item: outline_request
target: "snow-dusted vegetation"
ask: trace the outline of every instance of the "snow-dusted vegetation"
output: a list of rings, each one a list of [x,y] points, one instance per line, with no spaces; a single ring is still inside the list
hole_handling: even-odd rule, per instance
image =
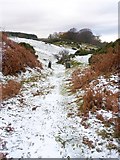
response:
[[[9,158],[65,158],[69,156],[71,158],[118,158],[120,150],[119,147],[119,122],[118,115],[119,111],[118,106],[118,77],[115,66],[112,66],[106,71],[99,65],[103,62],[98,63],[99,69],[93,65],[89,66],[89,59],[91,54],[83,56],[76,56],[72,59],[75,61],[80,62],[80,65],[66,69],[64,65],[56,63],[57,61],[56,57],[63,49],[67,50],[70,54],[74,54],[76,51],[70,48],[61,47],[39,41],[15,37],[10,39],[18,43],[23,42],[28,43],[33,46],[36,52],[35,54],[38,58],[37,65],[33,67],[26,65],[24,71],[18,72],[14,75],[9,75],[0,74],[1,81],[3,84],[2,88],[4,94],[5,85],[9,86],[9,90],[16,84],[14,83],[10,87],[7,83],[11,80],[21,85],[20,86],[17,93],[9,97],[5,97],[1,104],[0,113],[0,135],[1,133],[0,142],[0,152],[4,154]],[[47,67],[50,60],[52,63],[51,69]],[[92,57],[91,61],[95,59],[96,57]],[[110,66],[112,62],[105,65]],[[99,73],[97,71],[101,69]],[[104,72],[106,74],[100,74]],[[40,65],[38,62],[39,59]],[[20,50],[24,50],[20,48]]]

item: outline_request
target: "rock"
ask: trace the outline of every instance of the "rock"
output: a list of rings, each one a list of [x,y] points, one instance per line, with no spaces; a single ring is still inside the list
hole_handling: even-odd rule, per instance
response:
[[[38,106],[36,106],[32,108],[32,111],[35,111],[36,110]]]

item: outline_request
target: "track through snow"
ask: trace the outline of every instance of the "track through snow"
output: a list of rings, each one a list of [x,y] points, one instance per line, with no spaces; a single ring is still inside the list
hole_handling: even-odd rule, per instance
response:
[[[99,129],[104,129],[103,124],[93,116],[92,114],[87,122],[90,125],[88,129],[85,129],[80,123],[82,118],[76,116],[77,112],[77,107],[75,103],[75,95],[68,95],[66,87],[67,83],[66,79],[70,77],[69,71],[66,71],[63,65],[55,64],[56,58],[55,60],[54,54],[58,53],[62,48],[52,45],[46,44],[42,42],[30,40],[20,39],[19,38],[15,40],[19,42],[23,41],[29,43],[34,46],[41,61],[42,61],[44,69],[43,68],[42,75],[39,71],[28,68],[26,73],[21,73],[18,78],[14,77],[7,77],[9,79],[17,79],[18,81],[22,81],[23,85],[22,89],[19,95],[3,102],[0,113],[0,136],[1,134],[0,143],[0,151],[4,153],[8,153],[7,157],[18,158],[60,158],[64,157],[79,158],[86,158],[90,157],[99,158],[97,157],[106,158],[113,158],[118,157],[118,153],[114,150],[109,151],[106,147],[106,140],[101,138],[96,132]],[[88,138],[93,141],[94,148],[89,148],[86,144],[82,143],[84,138]],[[48,60],[52,60],[52,69],[47,69]],[[73,116],[68,116],[70,112]]]
[[[21,97],[17,97],[7,101],[7,102],[3,103],[3,107],[1,111],[2,123],[2,128],[4,130],[10,126],[12,128],[13,126],[13,131],[8,132],[4,132],[1,138],[5,138],[4,139],[6,143],[2,145],[2,149],[6,152],[8,152],[9,157],[13,157],[15,158],[20,157],[29,158],[31,157],[36,158],[40,157],[44,158],[63,157],[69,156],[76,157],[80,156],[80,150],[78,150],[78,154],[74,151],[73,144],[69,144],[75,137],[74,133],[77,128],[76,122],[70,121],[67,117],[68,112],[67,109],[68,101],[67,96],[61,94],[63,87],[62,89],[63,82],[65,78],[65,71],[64,66],[53,64],[53,70],[49,71],[50,75],[46,80],[42,82],[42,86],[44,90],[45,94],[33,96],[31,87],[24,86],[22,93],[24,103],[22,105],[22,109],[20,106]],[[36,88],[33,88],[33,92],[34,90]],[[70,100],[70,95],[69,98]]]
[[[55,54],[62,50],[63,48],[48,44],[46,45],[42,42],[32,41],[19,38],[15,40],[19,42],[24,41],[34,46],[36,50],[38,55],[44,66],[44,70],[42,74],[43,77],[38,77],[37,81],[33,82],[26,82],[32,77],[36,77],[39,73],[35,71],[28,68],[25,74],[23,72],[18,79],[24,82],[22,90],[20,95],[3,102],[1,112],[0,112],[2,120],[0,125],[1,127],[1,148],[2,152],[8,153],[8,157],[19,158],[17,157],[32,158],[38,158],[43,157],[41,158],[66,157],[67,155],[77,157],[76,153],[72,152],[72,145],[67,148],[68,142],[72,140],[75,135],[73,135],[74,131],[73,121],[71,125],[67,117],[68,112],[67,109],[68,97],[61,94],[64,90],[63,85],[65,77],[65,70],[64,66],[55,63],[56,60],[53,54]],[[51,70],[46,68],[49,59],[53,62]],[[71,98],[69,95],[69,99]]]

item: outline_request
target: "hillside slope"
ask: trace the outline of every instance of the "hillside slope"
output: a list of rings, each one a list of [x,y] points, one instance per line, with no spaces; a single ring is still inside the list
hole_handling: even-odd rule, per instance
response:
[[[73,67],[66,69],[64,65],[58,64],[55,55],[59,53],[63,48],[41,42],[25,39],[17,38],[13,39],[18,42],[23,42],[31,44],[35,49],[39,59],[41,60],[43,68],[40,73],[37,69],[26,68],[26,72],[22,72],[17,76],[3,76],[2,80],[5,84],[6,80],[12,79],[22,83],[21,89],[18,95],[7,100],[4,100],[1,106],[0,119],[1,117],[0,126],[0,131],[1,137],[0,142],[1,153],[7,153],[7,158],[54,158],[67,158],[68,156],[71,158],[117,158],[119,154],[119,140],[115,131],[115,122],[118,120],[117,115],[118,112],[114,112],[111,110],[100,109],[101,105],[98,106],[99,110],[95,107],[91,107],[90,102],[94,100],[94,94],[87,94],[88,89],[99,89],[97,87],[103,88],[105,92],[108,88],[116,93],[118,92],[117,85],[117,75],[110,75],[106,84],[105,77],[98,77],[98,73],[94,78],[94,72],[91,72],[91,68],[88,64],[88,59],[90,55],[77,58],[75,59],[82,62],[80,66],[76,66],[79,70]],[[48,68],[48,63],[50,59],[52,62],[52,69]],[[100,104],[99,95],[101,94],[97,94],[98,101],[95,100],[96,105]],[[86,107],[84,111],[81,106],[81,105]],[[86,94],[88,98],[85,99]],[[72,49],[71,52],[75,52]],[[72,88],[74,92],[71,92]],[[96,90],[95,93],[99,93]]]
[[[2,73],[5,75],[14,75],[18,73],[20,71],[25,71],[25,68],[28,66],[32,68],[37,67],[42,68],[42,64],[37,60],[37,56],[25,48],[16,43],[11,40],[6,37],[8,36],[3,35],[2,38],[2,44],[3,42],[2,51]]]
[[[99,74],[105,74],[103,75],[110,73],[119,73],[120,69],[119,63],[120,61],[119,50],[120,52],[120,39],[119,39],[114,42],[112,42],[108,44],[104,47],[101,49],[97,50],[95,54],[89,59],[91,60],[89,60],[93,70],[96,70],[94,71],[99,72]]]
[[[119,101],[119,62],[120,58],[119,54],[120,44],[120,40],[117,40],[117,41],[113,43],[106,46],[105,50],[102,49],[103,53],[99,52],[92,56],[89,61],[91,65],[85,68],[79,68],[73,72],[71,78],[70,82],[71,86],[70,89],[72,93],[76,95],[76,102],[78,106],[78,116],[83,116],[83,124],[86,128],[87,126],[86,119],[84,119],[84,117],[90,118],[91,114],[92,114],[103,123],[105,128],[113,127],[114,128],[110,130],[111,136],[112,134],[111,138],[116,138],[118,142],[120,138],[120,117],[119,112],[120,114]],[[101,130],[101,136],[105,137],[107,138],[108,137],[103,134],[108,134],[106,130]],[[105,111],[109,116],[110,111],[111,113],[111,118],[103,115]]]
[[[2,62],[1,69],[2,67],[2,72],[0,75],[2,76],[2,74],[5,76],[9,75],[13,76],[18,76],[21,72],[25,72],[27,67],[33,68],[37,68],[36,67],[40,70],[42,69],[42,65],[40,61],[38,59],[37,61],[37,56],[32,52],[24,47],[23,47],[15,42],[11,40],[4,34],[2,34],[2,47],[1,45],[2,52],[0,52],[2,58]],[[0,87],[1,94],[0,99],[5,99],[10,98],[18,94],[20,90],[21,86],[21,82],[17,82],[11,79],[5,81],[7,82],[1,84]]]

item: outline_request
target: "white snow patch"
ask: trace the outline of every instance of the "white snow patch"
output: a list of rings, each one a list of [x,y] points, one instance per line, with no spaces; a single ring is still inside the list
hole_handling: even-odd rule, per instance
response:
[[[90,58],[92,54],[88,54],[88,55],[81,56],[77,56],[73,59],[84,64],[89,64],[89,58]]]

